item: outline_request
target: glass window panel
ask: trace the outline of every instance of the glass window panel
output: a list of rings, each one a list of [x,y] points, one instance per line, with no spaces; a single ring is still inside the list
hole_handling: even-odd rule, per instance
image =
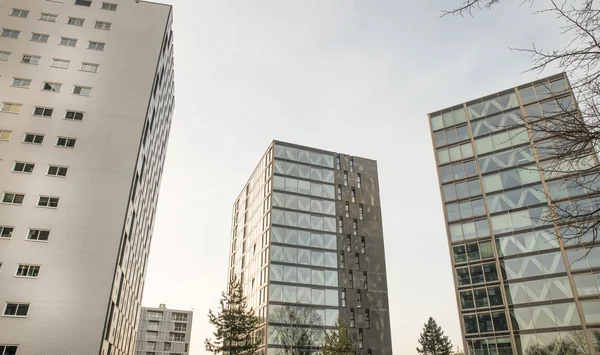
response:
[[[473,217],[473,211],[471,205],[471,201],[466,201],[458,204],[458,205],[460,212],[460,216],[462,219],[469,218]]]
[[[324,198],[334,199],[335,189],[334,190],[334,185],[324,184],[323,186],[323,190],[322,194]]]
[[[335,183],[334,172],[335,171],[327,169],[323,169],[323,180],[324,182]]]
[[[297,208],[298,210],[297,197],[296,195],[287,194],[285,197],[285,208],[292,209],[296,210]]]
[[[311,228],[311,216],[308,214],[302,213],[298,213],[298,227],[307,229]]]
[[[282,285],[274,284],[270,284],[269,287],[270,297],[270,301],[279,302],[283,301],[282,300]],[[273,278],[270,279],[273,280]]]
[[[283,281],[283,266],[281,265],[271,264],[269,268],[270,268],[270,280],[273,281]]]
[[[492,315],[494,328],[496,332],[500,331],[504,331],[508,330],[508,323],[506,318],[506,314],[503,312],[493,312]],[[494,354],[493,350],[490,354]]]
[[[440,168],[440,172],[441,178],[443,183],[449,182],[454,180],[453,172],[452,170],[452,166],[448,166]]]
[[[310,166],[301,164],[298,164],[298,176],[302,178],[309,179],[310,177]],[[300,189],[300,184],[299,187]]]
[[[480,182],[478,178],[477,180],[472,180],[467,182],[469,190],[470,196],[476,196],[482,194]]]
[[[511,147],[511,133],[507,132],[503,132],[492,135],[491,138],[494,150],[500,150],[505,149]]]
[[[280,192],[273,192],[272,195],[273,196],[272,201],[272,205],[275,207],[284,207],[285,205],[285,194]]]
[[[475,265],[477,266],[472,266],[470,267],[471,279],[471,283],[473,284],[482,283],[485,281],[482,266],[480,265]]]
[[[477,169],[475,161],[469,161],[464,163],[464,168],[466,176],[466,177],[470,177],[475,176],[478,174],[477,171]]]
[[[284,251],[284,247],[275,245],[272,245],[271,248],[271,261],[283,261],[284,259],[284,255],[283,257]]]
[[[544,274],[542,262],[540,256],[532,256],[530,257],[526,257],[520,258],[521,263],[522,277],[531,277],[540,275]]]
[[[323,173],[321,168],[319,168],[311,167],[311,178],[312,180],[323,181]]]
[[[577,289],[579,296],[598,295],[598,290],[593,274],[586,274],[584,275],[575,275],[574,278]]]
[[[582,307],[584,315],[585,318],[588,323],[600,323],[600,300],[596,300],[592,301],[582,302]]]
[[[311,234],[311,246],[314,247],[319,248],[323,248],[323,235],[321,234],[313,234],[315,233]]]
[[[446,205],[446,209],[449,221],[454,221],[460,219],[460,217],[459,208],[457,204],[448,204],[450,205]]]
[[[454,260],[455,263],[460,263],[465,262],[467,261],[467,257],[466,253],[465,246],[461,245],[462,246],[456,246],[453,248]]]
[[[449,185],[443,186],[444,200],[447,201],[452,201],[457,199],[457,196],[454,183]]]
[[[323,203],[323,213],[329,215],[335,215],[335,202],[331,201],[324,200]]]
[[[286,175],[294,176],[298,176],[298,163],[286,162]]]
[[[465,240],[474,239],[477,237],[476,231],[475,229],[475,225],[474,222],[462,223],[463,233]]]
[[[470,277],[469,273],[468,268],[459,268],[456,270],[457,274],[458,284],[459,286],[464,285],[469,285],[470,283]]]
[[[461,148],[460,146],[456,146],[448,149],[449,154],[450,156],[450,160],[453,161],[457,161],[462,159],[461,152]]]
[[[307,287],[299,287],[297,288],[298,296],[298,303],[307,304],[311,304],[311,289]]]
[[[288,191],[294,192],[298,192],[298,181],[297,179],[289,178],[285,178],[285,190]]]
[[[509,304],[517,304],[528,303],[529,301],[525,287],[524,283],[516,283],[514,284],[510,284],[506,286],[507,293],[507,300]]]
[[[464,239],[462,229],[462,225],[460,224],[449,225],[451,240],[453,242],[457,241],[461,241]]]
[[[469,261],[479,260],[480,258],[479,250],[477,242],[472,244],[467,244],[466,246],[467,254]]]
[[[298,231],[298,245],[305,246],[310,246],[310,232],[304,231]]]
[[[285,217],[285,225],[288,226],[297,226],[298,222],[298,214],[297,212],[289,211],[285,211],[284,215]]]
[[[298,249],[298,264],[305,265],[310,265],[310,251],[306,249]]]
[[[441,114],[437,116],[435,116],[431,117],[431,122],[432,130],[436,130],[441,129],[444,127]]]
[[[466,116],[465,112],[463,108],[460,108],[453,111],[452,112],[452,116],[453,114],[455,124],[460,124],[458,123],[466,122]]]
[[[475,289],[474,292],[475,304],[477,308],[485,307],[489,307],[489,304],[486,290],[487,289],[484,288],[480,289]]]
[[[271,231],[272,241],[272,242],[276,242],[283,243],[284,237],[284,228],[276,227],[272,227]]]
[[[309,152],[305,150],[299,149],[298,150],[298,161],[304,163],[310,163],[310,161]]]
[[[511,317],[513,321],[513,330],[524,330],[533,329],[533,320],[532,320],[530,308],[519,308],[511,311]]]
[[[339,305],[338,292],[337,290],[329,290],[329,289],[325,291],[326,305],[329,306],[335,306],[337,307]]]
[[[323,196],[323,185],[319,183],[311,183],[311,195],[321,197]]]
[[[478,327],[477,317],[474,313],[473,315],[467,315],[463,316],[465,327],[465,333],[468,334],[472,334],[477,333],[479,332]]]
[[[456,183],[456,191],[458,199],[461,199],[469,197],[469,191],[467,182]]]
[[[499,190],[501,190],[503,187],[501,179],[500,174],[491,174],[493,175],[488,175],[483,177],[483,182],[485,191],[487,192],[491,192]]]
[[[475,222],[476,234],[479,238],[490,235],[489,225],[487,220],[479,220]]]
[[[480,200],[472,200],[471,202],[473,214],[475,216],[482,216],[486,214],[486,211],[483,199],[478,199]]]
[[[284,243],[294,245],[296,245],[298,240],[297,231],[298,230],[292,229],[284,229]]]
[[[530,302],[540,302],[552,299],[551,298],[546,280],[537,280],[525,282],[526,291]]]
[[[482,259],[490,258],[494,256],[492,245],[493,244],[489,241],[485,242],[479,243],[479,250]]]
[[[505,260],[501,263],[503,270],[506,275],[506,278],[510,280],[511,279],[522,278],[523,274],[521,270],[521,261],[518,259],[511,259],[509,260]]]
[[[450,144],[458,142],[458,135],[455,129],[454,128],[445,131],[446,135],[447,143]]]
[[[337,287],[338,285],[338,275],[337,271],[333,271],[325,270],[325,284],[326,286]]]
[[[297,272],[298,274],[297,267],[293,266],[284,266],[284,275],[283,280],[284,282],[297,283],[298,281]],[[285,248],[288,249],[290,248]]]
[[[280,176],[274,176],[273,179],[273,188],[275,189],[284,190],[285,188],[285,178]]]
[[[475,139],[475,143],[476,149],[478,154],[483,154],[491,152],[495,149],[494,148],[491,137],[483,137],[485,138],[480,138],[476,140]]]
[[[473,149],[471,143],[466,143],[468,144],[464,144],[460,145],[461,155],[462,153],[462,159],[473,157]]]
[[[324,225],[323,230],[326,232],[336,232],[336,219],[333,217],[324,217]]]
[[[490,305],[491,307],[495,306],[502,305],[503,301],[500,287],[490,287],[492,288],[488,288],[488,294]]]
[[[310,211],[310,201],[311,201],[309,197],[299,196],[298,197],[298,209],[302,211]]]
[[[322,155],[321,153],[322,158],[321,161],[321,165],[325,167],[332,168],[334,167],[334,159],[333,155],[323,153]]]
[[[311,269],[308,268],[298,267],[298,283],[306,284],[310,284],[311,282]]]
[[[326,252],[324,254],[324,258],[325,266],[334,268],[337,267],[337,255],[336,253]]]
[[[315,285],[320,285],[320,286],[324,285],[324,279],[325,281],[324,275],[324,271],[322,270],[313,270],[311,271],[312,275],[312,284]]]
[[[312,304],[315,305],[324,305],[325,303],[325,290],[316,289],[312,289]]]
[[[275,159],[274,162],[274,172],[280,174],[285,174],[285,162],[281,160]]]
[[[447,112],[442,114],[442,118],[444,127],[448,127],[452,126],[458,122],[455,122],[452,112]]]
[[[321,165],[322,157],[323,156],[319,153],[314,152],[310,152],[311,164],[316,165]]]
[[[466,290],[468,291],[464,291],[460,292],[461,308],[464,309],[468,309],[475,308],[475,305],[473,297],[473,292],[470,290]]]
[[[456,179],[456,180],[465,178],[466,176],[463,164],[461,163],[457,163],[459,164],[454,164],[451,166],[453,173],[453,178]]]
[[[311,216],[311,229],[316,230],[323,230],[323,217],[321,216]]]
[[[274,153],[275,157],[281,158],[285,158],[286,156],[285,151],[285,147],[280,145],[275,145],[274,148]]]
[[[337,322],[337,320],[339,316],[339,310],[327,309],[325,310],[326,314],[326,326],[335,326]]]
[[[322,214],[323,212],[323,202],[322,200],[312,199],[311,202],[311,212],[316,213]]]
[[[489,313],[480,313],[482,314],[478,314],[478,322],[480,330],[481,333],[492,332],[493,332],[493,328],[491,316]]]
[[[303,194],[310,195],[310,182],[302,180],[298,180],[298,193]]]
[[[440,165],[445,164],[450,162],[450,156],[448,150],[449,149],[440,149],[442,150],[438,150],[437,155],[438,153],[438,161]]]
[[[298,148],[286,147],[286,158],[290,160],[297,161],[298,159]]]
[[[311,265],[315,266],[319,266],[323,267],[324,265],[324,254],[323,252],[315,251],[311,251]]]
[[[284,261],[290,263],[297,263],[298,259],[297,260],[297,255],[298,253],[296,248],[290,247],[285,247],[284,250]]]
[[[446,138],[445,131],[441,131],[439,132],[433,134],[435,135],[433,135],[435,147],[440,147],[446,145]]]
[[[551,298],[551,299],[556,300],[564,299],[573,297],[572,289],[568,277],[562,277],[547,279],[548,286]]]
[[[498,274],[497,270],[496,265],[495,263],[488,263],[483,265],[483,269],[486,281],[487,282],[497,281],[498,279]]]
[[[543,266],[543,270],[545,274],[550,274],[557,273],[566,272],[565,264],[561,252],[554,252],[556,253],[541,254],[541,261]]]
[[[576,326],[581,324],[580,318],[574,303],[565,303],[561,304],[552,304],[552,311],[555,316],[556,322],[558,326]],[[584,308],[584,315],[585,313],[585,307],[583,302],[581,307]],[[587,316],[584,317],[587,319]],[[599,308],[595,308],[598,310]]]
[[[297,301],[297,287],[295,286],[289,286],[285,285],[284,287],[283,285],[283,302],[296,303]]]

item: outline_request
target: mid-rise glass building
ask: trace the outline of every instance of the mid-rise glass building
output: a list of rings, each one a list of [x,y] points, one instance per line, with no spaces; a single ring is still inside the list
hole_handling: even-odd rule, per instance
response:
[[[261,326],[257,333],[263,340],[262,353],[275,354],[295,353],[299,350],[318,351],[322,343],[324,331],[333,327],[339,316],[348,326],[350,332],[357,336],[357,354],[391,354],[391,338],[379,189],[376,161],[282,142],[275,141],[269,147],[234,204],[232,226],[229,279],[234,276],[242,282],[249,304],[261,319]],[[301,336],[297,333],[298,328],[311,330]]]
[[[571,174],[543,174],[538,167],[549,165],[552,158],[544,148],[552,144],[552,139],[532,129],[531,121],[552,117],[566,108],[575,110],[577,106],[566,75],[560,74],[429,114],[429,118],[443,204],[464,345],[469,354],[600,354],[600,247],[592,248],[584,235],[580,243],[566,243],[560,237],[562,228],[546,218],[553,203],[598,206],[599,197],[591,194],[599,189],[570,188],[565,182],[581,173],[576,171]]]

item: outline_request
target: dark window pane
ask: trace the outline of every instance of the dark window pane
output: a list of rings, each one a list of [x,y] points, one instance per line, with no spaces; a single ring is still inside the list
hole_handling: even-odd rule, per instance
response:
[[[508,326],[505,312],[493,312],[492,315],[495,331],[504,331],[508,330]]]
[[[474,315],[466,315],[464,316],[465,332],[468,334],[478,333],[477,316],[473,314]]]
[[[489,263],[483,265],[484,272],[485,274],[485,278],[487,282],[496,281],[498,280],[498,275],[496,265],[495,263]]]
[[[464,162],[464,168],[466,176],[467,177],[476,176],[477,174],[477,170],[476,166],[475,161]]]
[[[454,254],[454,261],[455,263],[459,263],[466,262],[467,260],[465,249],[465,246],[457,246],[453,248]]]
[[[465,172],[463,168],[463,164],[461,163],[459,163],[452,166],[453,169],[454,179],[461,179],[465,178]]]
[[[490,287],[492,288],[488,288],[488,294],[489,298],[490,306],[495,306],[502,305],[503,303],[500,287]],[[496,330],[498,330],[497,327]],[[505,321],[506,323],[506,318]]]
[[[461,304],[462,309],[468,309],[473,308],[475,307],[473,299],[472,291],[468,290],[470,291],[466,291],[460,292]]]
[[[470,267],[471,276],[471,280],[472,284],[483,283],[484,281],[484,276],[483,271],[481,265],[478,265]]]
[[[486,289],[475,289],[474,292],[475,303],[477,308],[485,307],[489,306]]]
[[[470,280],[468,268],[459,268],[461,269],[457,269],[457,273],[458,285],[468,285],[470,284]]]
[[[493,329],[491,317],[489,313],[486,313],[482,314],[478,314],[478,322],[481,334],[482,333],[489,332],[493,332]]]

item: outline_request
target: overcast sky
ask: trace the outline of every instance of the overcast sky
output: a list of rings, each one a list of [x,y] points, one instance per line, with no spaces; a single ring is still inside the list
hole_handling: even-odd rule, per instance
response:
[[[523,73],[530,65],[529,55],[509,51],[509,47],[527,47],[532,41],[544,48],[556,46],[558,30],[553,17],[532,14],[533,8],[515,6],[521,1],[510,1],[476,14],[476,18],[440,17],[441,10],[460,0],[379,1],[375,0],[266,0],[248,1],[208,0],[166,0],[174,6],[176,106],[159,200],[143,304],[152,307],[165,302],[169,308],[195,309],[191,348],[191,355],[205,354],[203,340],[212,334],[206,315],[209,308],[215,309],[226,282],[232,205],[271,140],[275,139],[378,160],[394,354],[403,355],[416,354],[417,339],[428,317],[434,317],[455,345],[462,345],[446,235],[427,117],[428,113],[554,73]]]

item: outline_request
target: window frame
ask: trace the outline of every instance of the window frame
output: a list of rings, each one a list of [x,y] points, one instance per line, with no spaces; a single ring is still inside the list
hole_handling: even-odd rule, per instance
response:
[[[86,48],[86,49],[98,51],[104,51],[106,44],[105,42],[91,41],[92,40],[88,41],[88,45]],[[98,48],[101,47],[101,49]]]
[[[54,108],[41,106],[34,106],[34,110],[32,114],[32,116],[39,117],[52,117],[54,110]],[[36,112],[39,108],[40,109],[42,110],[42,114],[36,114]],[[51,111],[49,115],[44,114],[47,112],[47,110]]]
[[[32,228],[29,228],[26,239],[25,238],[26,241],[37,242],[48,242],[50,237],[51,231],[50,229]],[[46,239],[40,239],[40,235],[41,236],[43,232],[47,232]],[[30,238],[32,236],[32,232],[37,232],[36,236],[37,238],[36,239]]]
[[[28,16],[30,12],[30,10],[23,9],[17,8],[12,8],[10,13],[9,16],[14,17],[24,18],[28,18]],[[18,12],[18,14],[15,14],[15,12]],[[24,16],[21,15],[25,14],[24,15]]]
[[[91,94],[92,87],[87,86],[75,85],[73,87],[72,94],[75,95],[84,96],[88,97],[92,95]],[[88,93],[87,94],[81,93],[85,90],[83,89],[87,89],[88,91]],[[79,89],[79,93],[76,92],[77,89]]]
[[[27,144],[42,145],[45,138],[45,134],[29,133],[25,132],[24,136],[23,137],[22,143]],[[26,139],[28,135],[30,135],[34,137],[34,140],[31,142],[26,142],[25,139]],[[42,137],[41,142],[38,143],[34,141],[36,137]]]
[[[68,37],[60,37],[59,45],[65,46],[67,47],[71,47],[75,48],[77,46],[78,40],[79,39]],[[67,43],[63,43],[63,39],[67,41]],[[73,45],[70,44],[73,43]]]
[[[39,43],[48,43],[49,41],[50,35],[48,34],[39,33],[35,32],[32,32],[31,36],[29,40],[29,41]],[[39,36],[39,39],[45,39],[45,41],[38,40],[34,40],[34,36]]]
[[[18,39],[20,35],[21,31],[8,28],[2,28],[0,31],[0,38]],[[11,35],[7,36],[2,35],[6,32],[11,33],[9,34]]]
[[[112,11],[116,11],[118,7],[118,4],[114,3],[106,2],[102,2],[100,10]]]
[[[19,114],[21,111],[23,104],[11,102],[2,102],[2,106],[0,108],[0,112],[4,113]],[[4,110],[5,106],[7,106],[7,105],[11,107],[10,111],[8,111]],[[16,107],[19,109],[16,111],[14,111],[13,108]]]
[[[76,142],[77,142],[77,138],[72,137],[58,136],[56,141],[55,143],[55,147],[66,148],[71,148],[71,149],[75,148]],[[65,145],[60,145],[59,142],[62,139],[66,140],[65,141]],[[70,143],[72,140],[72,145],[69,145],[69,141]]]
[[[69,167],[67,166],[51,165],[49,164],[47,169],[46,171],[46,175],[52,177],[66,178],[68,171]],[[56,174],[51,174],[50,171],[51,168],[56,168]],[[65,174],[59,174],[62,168]]]
[[[9,61],[10,57],[10,56],[12,53],[13,52],[3,51],[5,50],[0,50],[0,61]]]
[[[24,303],[17,302],[13,302],[7,301],[6,303],[5,301],[5,306],[2,315],[3,317],[7,317],[24,318],[28,317],[31,303],[23,302]],[[17,306],[15,314],[6,314],[7,309],[10,304],[15,305]],[[25,306],[26,305],[27,306],[27,310],[25,315],[18,315],[18,310],[21,306]]]
[[[19,264],[21,263],[17,264],[17,269],[15,272],[14,277],[19,278],[36,279],[39,277],[39,273],[41,269],[41,265],[37,264]],[[19,275],[19,270],[23,267],[27,267],[27,269],[25,275]],[[30,271],[33,273],[38,272],[33,276],[29,276]]]
[[[71,61],[69,60],[58,58],[52,58],[52,60],[50,64],[50,67],[62,69],[68,69]],[[66,67],[55,65],[54,65],[57,61],[62,63],[66,63]]]
[[[0,225],[0,239],[12,239],[12,235],[14,232],[14,226],[2,225]],[[4,236],[7,235],[9,236]],[[7,231],[8,229],[8,233]]]
[[[12,136],[13,131],[11,130],[4,129],[0,129],[0,142],[9,142]],[[6,134],[9,137],[5,139],[2,138],[6,132]]]
[[[65,117],[64,115],[63,119],[71,121],[80,122],[82,122],[85,116],[85,111],[69,110],[68,108],[65,112]],[[66,116],[70,113],[74,113],[73,118],[70,118]],[[77,119],[77,114],[81,114],[81,119]]]
[[[108,31],[111,30],[112,26],[112,24],[111,22],[95,20],[94,29],[104,30]]]
[[[83,27],[85,23],[85,18],[74,17],[72,16],[68,16],[67,19],[66,25],[69,25],[79,27]]]
[[[56,93],[60,93],[63,83],[55,82],[44,81],[42,87],[41,91]],[[46,85],[47,85],[51,88],[49,89],[45,89]],[[58,85],[58,90],[55,90],[55,86]]]
[[[11,172],[25,174],[31,174],[34,172],[36,164],[31,162],[17,161],[15,161],[11,170]],[[23,164],[23,170],[15,170],[17,164]],[[25,171],[28,166],[31,166],[31,170],[29,171]]]
[[[26,89],[28,89],[30,88],[32,83],[32,79],[16,77],[13,77],[13,79],[10,85],[10,87]],[[15,85],[15,81],[20,81],[21,83],[22,84],[25,82],[29,83],[27,85]]]
[[[46,22],[49,22],[56,23],[58,16],[57,14],[56,14],[41,12],[39,17],[38,20]],[[48,19],[43,19],[44,16],[47,16]],[[53,20],[49,20],[52,19],[53,17]]]
[[[85,72],[93,73],[97,73],[99,68],[99,64],[95,63],[87,62],[81,62],[80,69],[78,70]],[[84,68],[87,66],[92,68],[96,70],[88,70]]]
[[[15,205],[23,205],[26,195],[25,193],[21,193],[8,191],[3,191],[2,198],[2,200],[0,200],[0,203],[4,204]],[[4,199],[7,194],[12,195],[13,195],[13,198],[11,202],[5,202]],[[15,198],[18,196],[22,196],[22,199],[20,203],[15,203]]]
[[[36,202],[36,207],[55,209],[59,208],[60,201],[60,197],[57,196],[39,195],[38,200],[37,204]],[[41,204],[42,199],[47,199],[47,203],[45,205],[41,205],[40,202]],[[55,204],[55,206],[51,205]]]
[[[41,60],[41,56],[27,54],[23,54],[21,58],[20,63],[24,64],[33,65],[39,65],[39,64]],[[36,61],[38,62],[26,61],[25,62],[25,58],[34,59],[38,60]]]

